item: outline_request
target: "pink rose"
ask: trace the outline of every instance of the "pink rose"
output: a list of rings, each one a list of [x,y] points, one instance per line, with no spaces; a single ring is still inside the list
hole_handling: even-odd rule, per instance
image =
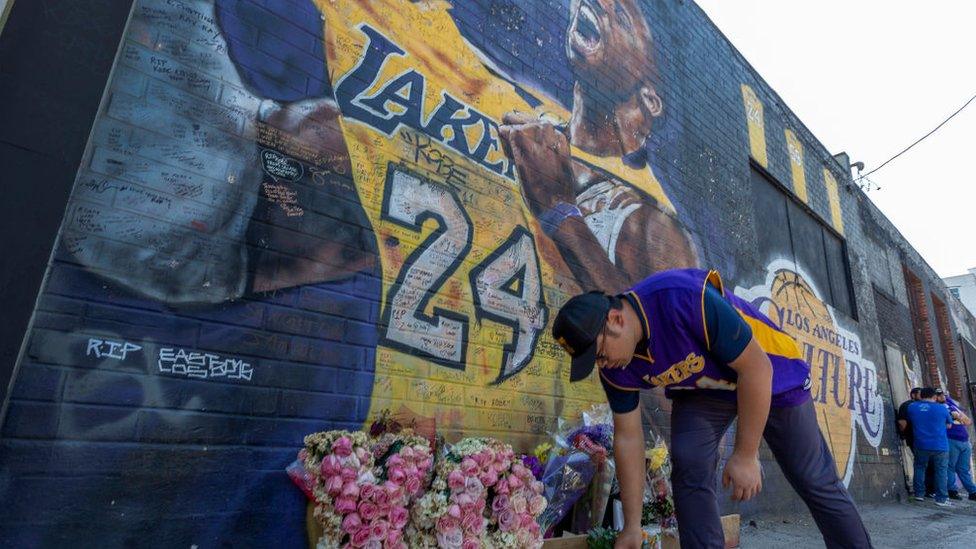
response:
[[[356,499],[358,499],[360,495],[360,487],[356,482],[352,481],[347,481],[344,485],[341,492],[341,496]]]
[[[546,499],[540,495],[535,495],[532,499],[529,505],[529,510],[532,515],[538,516],[545,510],[547,503]]]
[[[517,513],[522,513],[526,512],[528,506],[526,499],[523,495],[519,494],[512,497],[511,500],[511,506],[513,510]]]
[[[350,544],[354,547],[363,547],[370,539],[370,528],[364,527],[352,534]]]
[[[461,527],[470,534],[478,534],[481,528],[483,522],[483,518],[473,513],[463,515],[461,522]]]
[[[507,481],[510,489],[515,490],[522,487],[523,483],[518,477],[512,475],[507,477]]]
[[[333,452],[337,455],[341,457],[345,457],[349,456],[352,452],[352,441],[348,437],[344,436],[333,442],[332,447]]]
[[[510,494],[510,491],[508,483],[504,481],[497,483],[494,488],[496,493],[499,494],[506,495]]]
[[[376,485],[369,483],[365,483],[360,488],[360,497],[363,499],[372,500],[373,495],[376,491]]]
[[[403,496],[403,488],[397,483],[389,481],[385,481],[384,487],[390,500],[395,501]]]
[[[437,522],[437,529],[440,531],[446,531],[458,528],[460,524],[459,520],[449,516],[442,516]]]
[[[494,499],[492,503],[492,510],[496,513],[498,513],[510,506],[510,502],[507,495],[498,494]]]
[[[484,488],[484,486],[479,479],[473,476],[465,479],[465,493],[474,498],[479,497],[481,493]]]
[[[386,520],[378,520],[373,522],[370,528],[370,539],[376,541],[381,541],[385,540],[389,531],[389,526]]]
[[[497,517],[500,530],[504,532],[508,532],[515,528],[516,524],[516,514],[509,509],[506,509],[499,513]]]
[[[415,456],[416,452],[412,448],[408,446],[404,446],[400,451],[400,455],[403,459],[408,460],[412,460]]]
[[[394,467],[387,470],[387,476],[389,480],[398,484],[402,483],[406,479],[406,474],[402,467]]]
[[[484,452],[479,452],[471,456],[471,458],[479,467],[484,466],[487,461],[487,454]]]
[[[456,491],[460,490],[464,487],[465,483],[465,478],[460,470],[454,469],[448,476],[448,485],[452,491]]]
[[[516,533],[517,547],[529,547],[533,546],[533,540],[534,536],[525,530],[520,530]]]
[[[387,459],[386,466],[388,469],[396,467],[403,467],[405,464],[404,458],[399,455],[394,455]]]
[[[480,498],[475,501],[473,508],[479,514],[483,512],[486,506],[486,502],[484,498]]]
[[[512,472],[516,475],[523,478],[530,474],[530,473],[524,465],[520,463],[515,463],[512,467]]]
[[[350,513],[342,520],[342,524],[341,526],[343,531],[351,535],[358,531],[362,526],[362,522],[359,515],[356,513]]]
[[[362,519],[369,522],[378,516],[379,512],[378,507],[374,504],[368,501],[364,501],[359,503],[358,509]]]
[[[474,506],[475,498],[471,496],[466,493],[461,493],[456,496],[455,500],[461,508],[470,508]]]
[[[488,475],[488,485],[493,486],[497,484],[499,477],[497,473],[495,471],[491,471]]]
[[[324,456],[320,466],[320,470],[323,476],[331,476],[339,474],[341,467],[338,458],[333,455]]]
[[[463,532],[458,528],[453,528],[448,530],[439,532],[437,534],[437,539],[440,547],[446,549],[460,549],[463,541]]]
[[[419,467],[423,470],[427,471],[428,470],[432,467],[433,462],[432,458],[428,457],[421,461]]]
[[[466,476],[470,476],[476,474],[478,467],[476,462],[469,457],[463,459],[460,467],[462,472]]]
[[[447,512],[448,516],[456,519],[460,519],[462,515],[462,511],[458,504],[453,504],[449,506]]]
[[[365,463],[369,461],[370,453],[365,449],[358,446],[355,450],[355,454],[357,458],[361,463]]]
[[[409,520],[409,513],[406,508],[398,506],[391,509],[389,515],[390,522],[393,528],[399,530],[405,526]]]
[[[335,507],[336,511],[340,514],[347,514],[356,511],[356,500],[349,498],[338,498],[335,503]]]
[[[410,496],[417,495],[421,491],[422,487],[421,481],[418,477],[414,476],[407,479],[405,486],[406,491]]]
[[[341,470],[340,475],[344,481],[352,481],[358,479],[358,473],[357,469],[348,466],[344,466]]]
[[[341,491],[344,485],[343,480],[340,476],[334,476],[329,478],[325,482],[325,488],[327,492],[330,496],[334,496],[338,495]]]
[[[383,489],[377,489],[373,491],[371,500],[378,505],[386,505],[390,500],[387,490]]]
[[[527,514],[519,514],[519,528],[528,528],[531,523],[532,525],[535,521],[531,515]]]
[[[387,533],[386,543],[386,547],[398,547],[399,543],[401,542],[402,534],[398,529],[392,529]]]
[[[530,487],[533,492],[537,494],[541,494],[544,490],[544,486],[542,482],[540,481],[533,481]]]
[[[470,539],[466,539],[462,545],[462,549],[480,549],[481,545],[478,540],[469,538]]]

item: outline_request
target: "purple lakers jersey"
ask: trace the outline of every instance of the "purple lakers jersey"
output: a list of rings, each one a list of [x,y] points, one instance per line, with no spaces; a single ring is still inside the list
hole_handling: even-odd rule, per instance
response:
[[[643,280],[626,293],[636,308],[646,336],[646,348],[641,344],[630,363],[624,368],[600,369],[600,375],[612,386],[626,390],[665,387],[667,396],[683,390],[703,390],[731,396],[736,388],[737,372],[712,356],[704,303],[706,287],[712,286],[732,305],[752,330],[753,336],[770,359],[773,369],[772,393],[774,406],[788,406],[802,403],[809,398],[810,367],[801,357],[800,350],[794,339],[784,332],[750,303],[724,291],[720,275],[715,271],[686,269],[661,272]]]

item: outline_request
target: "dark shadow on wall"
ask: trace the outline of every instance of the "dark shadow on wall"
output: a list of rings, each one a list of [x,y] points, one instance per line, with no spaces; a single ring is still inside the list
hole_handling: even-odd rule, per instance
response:
[[[15,2],[0,36],[0,170],[0,187],[4,190],[0,204],[0,234],[5,236],[0,245],[4,259],[0,264],[0,300],[3,304],[4,326],[0,333],[0,402],[5,400],[8,386],[73,182],[121,36],[132,2],[128,0],[51,0]]]

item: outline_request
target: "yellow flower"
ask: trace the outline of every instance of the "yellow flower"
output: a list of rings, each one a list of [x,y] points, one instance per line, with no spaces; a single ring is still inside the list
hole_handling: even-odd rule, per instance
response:
[[[532,451],[533,455],[539,459],[541,463],[546,463],[550,452],[552,448],[552,443],[545,442],[540,444]]]
[[[658,446],[652,449],[648,449],[645,453],[646,460],[649,460],[648,470],[655,471],[661,468],[667,458],[668,453],[666,447],[662,446]]]

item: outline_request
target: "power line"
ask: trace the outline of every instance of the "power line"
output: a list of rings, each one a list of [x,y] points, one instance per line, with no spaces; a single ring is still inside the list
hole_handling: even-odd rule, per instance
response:
[[[974,95],[961,107],[944,120],[937,126],[929,132],[904,149],[893,156],[876,168],[858,177],[858,183],[869,175],[879,170],[889,163],[903,154],[928,137],[933,134],[963,110],[976,99],[976,95]]]

